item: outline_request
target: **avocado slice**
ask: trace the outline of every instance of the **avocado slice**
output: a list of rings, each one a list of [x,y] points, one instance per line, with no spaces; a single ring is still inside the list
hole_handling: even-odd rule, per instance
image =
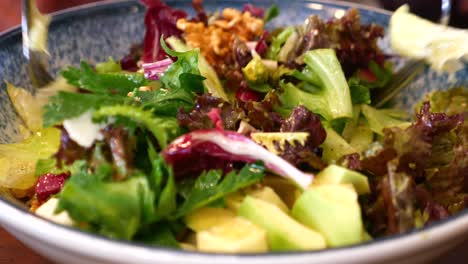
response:
[[[273,204],[277,206],[286,213],[289,213],[289,209],[287,206],[276,193],[273,189],[267,186],[263,186],[259,188],[249,188],[242,192],[237,192],[229,195],[225,198],[225,202],[228,208],[236,212],[247,194],[253,197]]]
[[[355,153],[357,152],[341,135],[336,132],[333,128],[325,126],[327,136],[325,140],[321,146],[323,150],[322,158],[325,162],[330,163],[334,163],[338,160],[343,156],[349,154]]]
[[[369,185],[368,178],[364,175],[355,171],[350,170],[340,166],[334,165],[330,165],[320,172],[316,177],[313,183],[314,184],[312,188],[315,186],[325,184],[352,184],[359,195],[370,193],[370,189]]]
[[[200,231],[205,230],[229,220],[235,217],[235,215],[232,211],[222,208],[217,208],[205,207],[197,210],[189,214],[185,218],[185,222],[187,226],[191,229],[195,231]]]
[[[291,209],[297,199],[303,192],[291,181],[287,179],[281,177],[269,175],[265,175],[265,176],[261,183],[263,185],[272,188],[275,192],[287,206],[287,207]]]
[[[260,199],[260,200],[268,202],[275,205],[284,212],[289,214],[289,209],[287,206],[276,193],[272,188],[266,186],[258,189],[253,189],[248,192],[248,195],[252,196],[254,198]]]
[[[247,196],[239,207],[238,215],[244,217],[265,230],[267,234],[268,243],[270,250],[275,251],[302,250],[312,250],[325,248],[326,244],[322,235],[308,228],[295,220],[276,206],[270,203],[248,196]]]
[[[363,240],[363,234],[364,230],[361,215],[361,210],[357,198],[358,196],[352,185],[341,185],[331,184],[329,185],[317,185],[304,192],[298,199],[292,209],[292,216],[300,222],[308,227],[321,233],[324,237],[328,246],[333,247],[345,246],[358,243]]]
[[[259,253],[268,251],[267,239],[265,230],[264,230],[245,219],[240,217],[235,217],[220,224],[203,231],[196,233],[197,248],[201,251],[209,252],[232,253]]]

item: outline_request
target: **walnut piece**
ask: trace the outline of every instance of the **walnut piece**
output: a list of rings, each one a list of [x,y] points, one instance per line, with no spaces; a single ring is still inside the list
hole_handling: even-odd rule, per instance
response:
[[[264,23],[263,20],[252,16],[250,12],[241,12],[232,8],[226,8],[218,18],[206,25],[202,22],[193,22],[186,19],[179,19],[177,22],[177,28],[184,32],[184,39],[189,46],[196,48],[200,48],[202,54],[211,65],[222,64],[232,62],[234,56],[233,51],[234,41],[236,37],[245,42],[252,41],[263,34]]]

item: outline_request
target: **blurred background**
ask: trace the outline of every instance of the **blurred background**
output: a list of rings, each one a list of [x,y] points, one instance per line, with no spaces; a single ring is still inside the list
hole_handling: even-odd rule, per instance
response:
[[[409,3],[413,12],[417,13],[419,15],[435,21],[439,20],[440,12],[441,0],[348,0],[348,1],[385,8],[390,10],[394,10],[403,4]],[[0,32],[19,24],[20,22],[20,10],[21,0],[0,0]],[[450,25],[458,27],[468,28],[468,0],[452,0],[452,5],[453,5]],[[73,6],[92,2],[101,1],[99,0],[37,0],[39,6],[42,11],[47,13]]]

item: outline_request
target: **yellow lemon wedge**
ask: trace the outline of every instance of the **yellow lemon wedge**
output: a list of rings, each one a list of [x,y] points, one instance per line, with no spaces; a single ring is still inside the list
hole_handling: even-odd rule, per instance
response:
[[[462,60],[468,61],[468,30],[458,29],[434,23],[419,17],[409,12],[409,7],[405,5],[397,10],[391,17],[389,29],[392,49],[401,55],[416,59],[423,59],[427,61],[433,69],[439,72],[455,72],[463,67]]]

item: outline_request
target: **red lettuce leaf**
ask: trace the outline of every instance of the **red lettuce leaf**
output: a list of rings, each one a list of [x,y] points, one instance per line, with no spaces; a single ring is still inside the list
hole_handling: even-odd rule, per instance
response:
[[[61,131],[60,145],[58,151],[54,156],[57,160],[57,164],[60,169],[64,165],[70,165],[77,160],[88,160],[92,153],[92,148],[87,149],[81,146],[71,139],[67,131],[62,127],[60,127]]]
[[[262,101],[253,101],[253,100],[241,103],[240,102],[240,106],[245,112],[250,125],[259,130],[265,132],[279,132],[282,124],[284,120],[278,113],[273,110],[274,106],[279,105],[279,101],[278,96],[274,93],[268,93]]]
[[[191,131],[203,129],[207,129],[216,128],[218,119],[223,129],[236,131],[240,122],[245,116],[243,110],[228,103],[223,101],[221,98],[215,97],[208,94],[204,94],[197,97],[195,102],[195,106],[193,110],[187,113],[182,109],[178,112],[177,118],[180,125],[187,128]],[[213,109],[220,109],[215,111],[219,114],[219,119],[215,118]]]
[[[326,163],[321,160],[321,150],[319,147],[325,140],[326,136],[326,132],[320,121],[320,118],[302,106],[298,106],[292,110],[290,117],[282,122],[280,132],[307,132],[309,135],[304,145],[300,144],[292,145],[287,142],[281,150],[279,156],[296,166],[306,169],[313,169],[320,170],[326,168]]]
[[[387,233],[393,234],[398,233],[403,233],[412,230],[415,225],[415,207],[416,199],[415,201],[414,182],[410,176],[403,172],[397,172],[397,159],[387,163],[388,173],[383,179],[382,184],[382,195],[385,207],[387,210]]]
[[[252,59],[252,54],[250,48],[244,42],[237,38],[236,38],[234,42],[234,57],[237,64],[240,68],[242,68],[246,66]]]
[[[331,19],[330,21],[324,21],[315,15],[308,18],[304,33],[300,37],[301,41],[298,42],[294,50],[288,56],[287,65],[293,66],[297,66],[297,59],[308,50],[322,48],[334,48],[347,78],[351,76],[359,69],[365,69],[369,68],[369,63],[373,61],[382,66],[385,60],[385,56],[378,46],[377,39],[384,36],[384,28],[375,24],[361,24],[359,10],[352,8],[343,17]]]
[[[143,47],[142,43],[137,45],[133,45],[130,50],[130,53],[121,59],[120,62],[123,71],[135,72],[139,70],[139,67],[137,63],[140,59],[142,55],[143,51]]]
[[[371,174],[370,181],[374,195],[365,206],[365,214],[375,227],[377,234],[387,234],[400,233],[408,231],[415,226],[416,211],[418,210],[428,217],[424,218],[426,224],[445,218],[467,207],[466,202],[468,195],[465,185],[468,173],[468,132],[463,113],[448,115],[444,113],[430,113],[430,103],[424,101],[419,112],[416,116],[417,120],[413,125],[404,130],[399,128],[388,128],[384,130],[384,138],[383,149],[374,156],[367,157],[360,162],[362,170]],[[380,217],[375,216],[379,214],[385,215],[385,221]]]
[[[351,154],[350,154],[343,156],[339,163],[340,163],[340,165],[349,169],[358,171],[362,170],[362,166],[360,158],[360,155],[357,153],[353,153]]]
[[[320,117],[307,109],[303,106],[298,106],[293,109],[289,118],[284,121],[281,126],[281,132],[308,132],[309,136],[306,143],[312,147],[317,147],[325,141],[326,137],[326,132],[320,121]]]
[[[134,167],[134,155],[136,147],[136,143],[134,139],[127,130],[119,126],[108,126],[103,130],[104,140],[109,149],[111,155],[112,163],[115,167],[116,173],[114,173],[114,179],[117,180],[125,179],[131,172]]]

